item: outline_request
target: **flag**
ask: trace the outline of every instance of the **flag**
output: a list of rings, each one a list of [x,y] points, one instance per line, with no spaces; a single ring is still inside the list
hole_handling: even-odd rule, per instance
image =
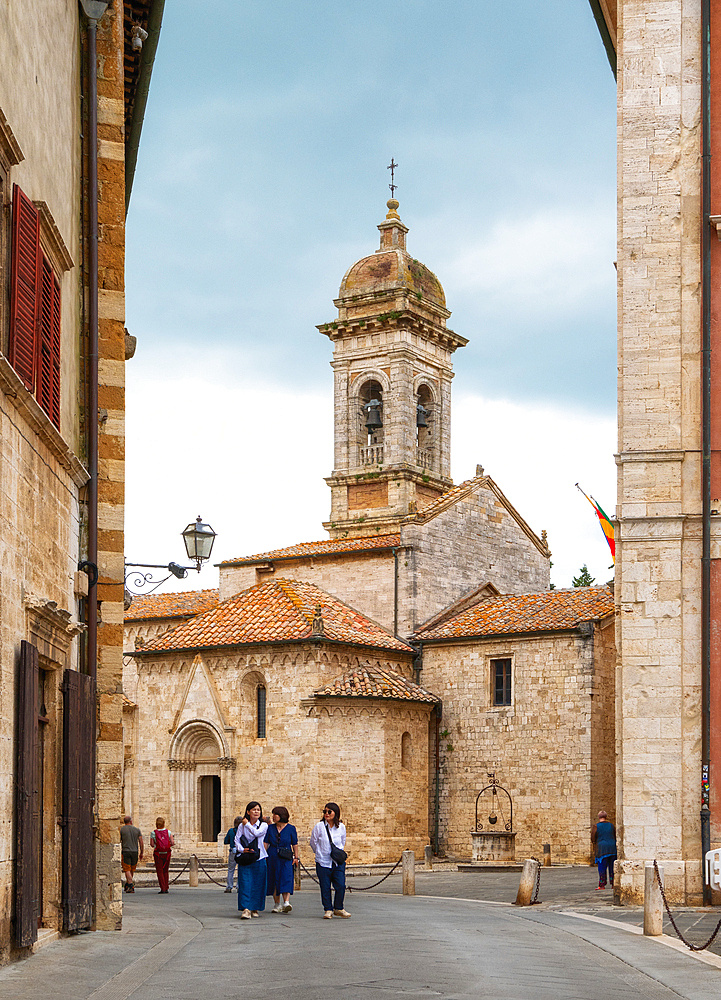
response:
[[[610,520],[598,503],[584,492],[577,483],[576,486],[579,490],[587,499],[594,509],[607,542],[609,546],[614,564],[615,564],[615,541],[614,528]]]

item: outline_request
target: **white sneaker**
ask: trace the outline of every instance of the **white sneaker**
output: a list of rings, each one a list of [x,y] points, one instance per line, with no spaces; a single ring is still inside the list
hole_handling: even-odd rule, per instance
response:
[[[279,914],[284,912],[284,908],[282,904],[277,904],[272,908],[271,913],[274,913]]]
[[[351,914],[347,910],[343,909],[334,909],[333,914],[340,917],[345,918],[350,918]]]
[[[251,917],[259,917],[259,912],[255,910],[251,911]]]
[[[287,913],[291,912],[293,908],[291,903],[287,901],[282,907],[282,912]]]
[[[333,911],[324,911],[324,919],[332,919],[333,917]]]
[[[246,907],[241,913],[241,919],[251,919],[251,912]]]

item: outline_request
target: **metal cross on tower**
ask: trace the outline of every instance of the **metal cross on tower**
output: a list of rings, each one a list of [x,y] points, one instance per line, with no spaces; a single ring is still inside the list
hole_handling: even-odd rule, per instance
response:
[[[386,168],[391,170],[391,182],[389,185],[391,192],[391,196],[394,197],[394,193],[398,186],[394,182],[394,176],[395,170],[399,165],[393,161],[395,160],[392,157],[391,164]]]

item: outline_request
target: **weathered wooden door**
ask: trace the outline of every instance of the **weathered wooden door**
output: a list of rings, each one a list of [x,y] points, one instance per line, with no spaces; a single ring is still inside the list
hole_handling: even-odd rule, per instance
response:
[[[64,674],[63,751],[63,917],[65,930],[72,931],[89,928],[92,924],[95,868],[95,847],[93,825],[94,787],[95,683],[90,676],[66,669]]]
[[[40,880],[39,861],[40,839],[38,741],[39,662],[37,647],[23,640],[21,644],[18,683],[17,782],[15,933],[18,947],[29,947],[36,941],[39,911],[39,892]]]

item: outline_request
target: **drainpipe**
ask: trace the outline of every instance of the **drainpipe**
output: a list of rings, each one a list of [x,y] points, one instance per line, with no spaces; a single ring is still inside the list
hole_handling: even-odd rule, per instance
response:
[[[398,637],[398,555],[397,548],[393,547],[394,567],[394,628],[393,632],[394,636]]]
[[[710,847],[710,691],[711,669],[710,657],[711,565],[711,335],[711,260],[710,237],[711,165],[710,30],[710,0],[702,0],[701,9],[702,49],[702,211],[701,241],[702,261],[702,578],[701,599],[702,710],[702,804],[700,813],[701,823],[701,869],[703,873],[705,856]],[[711,905],[711,891],[703,879],[703,905]]]
[[[435,718],[435,785],[434,796],[435,800],[434,805],[434,835],[433,846],[436,857],[440,856],[439,835],[439,796],[440,774],[440,723],[442,715],[442,704],[439,700],[435,705],[433,710]]]
[[[97,89],[97,25],[107,9],[108,3],[97,0],[80,0],[88,21],[88,161],[89,237],[89,257],[88,310],[89,322],[88,341],[89,381],[87,397],[88,459],[90,478],[88,485],[88,564],[97,569],[98,549],[98,342],[99,338],[98,311],[98,190]],[[95,681],[97,672],[97,572],[90,574],[87,608],[87,664],[88,672]]]

